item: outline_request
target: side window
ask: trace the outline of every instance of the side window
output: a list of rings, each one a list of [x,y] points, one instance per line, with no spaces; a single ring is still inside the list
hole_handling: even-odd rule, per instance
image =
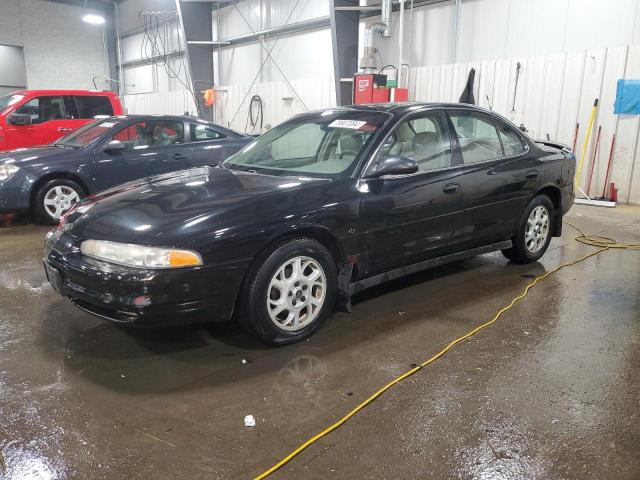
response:
[[[215,140],[221,139],[226,137],[226,136],[210,127],[205,125],[199,124],[190,124],[191,140],[193,142]]]
[[[140,121],[122,129],[113,136],[111,140],[119,140],[124,144],[126,150],[135,150],[160,147],[165,146],[184,143],[184,131],[182,122],[174,121]]]
[[[506,156],[510,156],[515,155],[522,153],[526,150],[526,145],[524,141],[519,134],[514,131],[510,127],[504,126],[500,126],[498,130],[500,139]]]
[[[114,116],[113,108],[109,99],[104,96],[74,96],[78,111],[79,118],[86,119],[94,118],[97,116]]]
[[[38,124],[53,120],[66,119],[67,117],[63,96],[43,96],[34,98],[23,105],[16,110],[16,113],[21,114],[26,114],[30,115],[32,124]]]
[[[440,116],[432,112],[423,116],[413,118],[400,123],[384,141],[379,154],[379,159],[389,156],[402,156],[414,159],[418,164],[420,172],[449,167],[452,163],[450,142]]]
[[[491,118],[482,116],[472,112],[450,113],[450,118],[452,122],[459,141],[464,164],[476,163],[497,158],[503,157],[503,152],[496,128]]]
[[[130,150],[148,148],[152,143],[151,137],[148,133],[147,122],[142,121],[133,124],[121,130],[114,134],[111,140],[118,140],[124,144],[126,150]]]

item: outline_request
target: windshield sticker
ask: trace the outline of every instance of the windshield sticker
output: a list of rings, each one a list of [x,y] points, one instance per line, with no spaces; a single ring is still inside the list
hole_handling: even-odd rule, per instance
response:
[[[327,126],[330,128],[341,128],[352,129],[356,130],[359,129],[367,123],[366,121],[350,120],[343,120],[337,119],[332,122]]]

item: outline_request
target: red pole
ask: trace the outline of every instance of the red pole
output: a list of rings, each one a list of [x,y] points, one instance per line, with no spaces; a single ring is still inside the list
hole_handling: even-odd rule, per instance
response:
[[[608,162],[603,188],[602,198],[605,198],[610,169],[614,152],[614,148],[615,144],[616,136],[617,135],[613,134],[612,139],[609,157]]]
[[[587,189],[587,197],[591,196],[590,195],[590,186],[591,186],[594,169],[597,158],[597,156],[600,140],[601,130],[601,126],[599,126],[597,134],[596,142],[593,155],[588,182]]]
[[[578,136],[579,127],[579,123],[576,123],[573,142],[572,151],[573,152],[575,153]]]

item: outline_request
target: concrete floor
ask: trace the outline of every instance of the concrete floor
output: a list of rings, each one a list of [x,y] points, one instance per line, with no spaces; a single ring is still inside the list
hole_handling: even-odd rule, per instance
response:
[[[575,233],[568,227],[539,263],[526,266],[509,265],[500,254],[487,255],[426,272],[359,295],[352,314],[335,313],[312,340],[280,349],[263,347],[229,324],[159,331],[130,331],[93,318],[54,293],[46,283],[40,264],[44,228],[22,223],[0,231],[0,479],[147,479],[252,478],[300,443],[329,424],[390,379],[442,348],[447,342],[488,319],[520,291],[532,276],[593,250],[572,240]],[[461,345],[433,365],[393,389],[337,431],[317,443],[276,474],[273,479],[445,479],[640,479],[640,251],[610,251],[549,277],[494,326]],[[593,233],[603,233],[625,241],[640,241],[640,207],[622,207],[612,210],[575,206],[568,218]],[[245,428],[242,419],[249,413],[257,418],[256,428]]]

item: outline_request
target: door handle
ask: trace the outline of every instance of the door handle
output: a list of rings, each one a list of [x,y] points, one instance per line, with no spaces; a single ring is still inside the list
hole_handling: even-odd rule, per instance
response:
[[[461,190],[461,186],[457,183],[450,183],[443,186],[443,192],[449,194],[456,194],[460,192]]]
[[[172,158],[177,159],[181,159],[185,157],[180,153],[174,153],[172,156]]]
[[[538,177],[539,175],[539,174],[538,170],[531,170],[526,173],[526,178],[529,179],[534,179]]]

